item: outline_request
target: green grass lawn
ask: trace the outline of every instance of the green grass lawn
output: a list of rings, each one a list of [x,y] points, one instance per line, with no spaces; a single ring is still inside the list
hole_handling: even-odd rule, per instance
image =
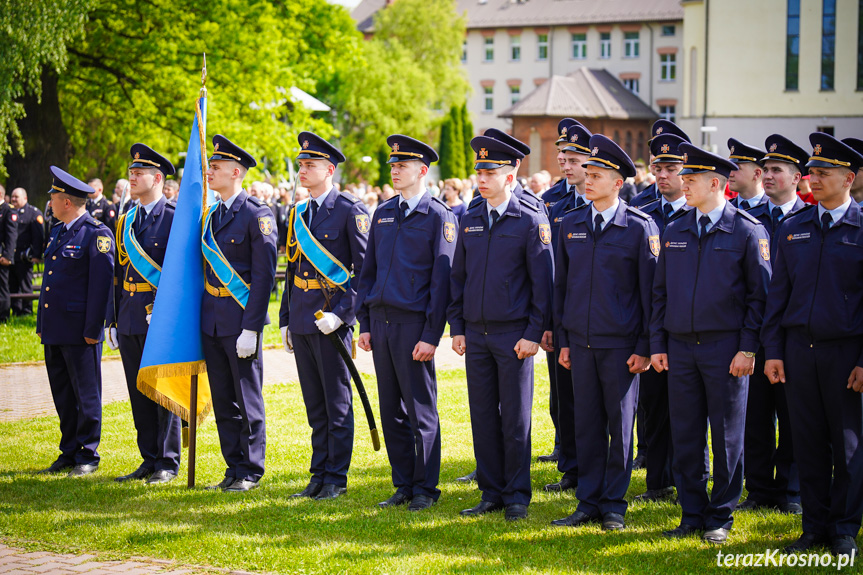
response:
[[[298,383],[265,387],[268,432],[267,471],[259,489],[242,495],[185,489],[185,459],[178,480],[165,486],[119,485],[112,478],[132,471],[139,462],[128,404],[114,403],[105,410],[99,472],[83,479],[37,476],[32,473],[55,459],[59,434],[56,416],[0,425],[0,537],[6,544],[44,550],[98,552],[117,559],[140,555],[175,560],[181,563],[279,573],[665,573],[717,571],[717,549],[696,539],[667,541],[659,533],[679,524],[680,509],[672,504],[632,504],[626,517],[630,527],[622,533],[603,533],[598,526],[575,529],[549,526],[551,520],[569,515],[576,507],[574,496],[543,493],[542,486],[560,478],[552,464],[533,464],[532,475],[534,495],[528,520],[509,524],[500,513],[476,519],[461,518],[457,512],[480,501],[476,488],[452,482],[474,467],[464,371],[448,371],[440,373],[439,400],[443,438],[442,497],[430,511],[413,514],[402,508],[382,510],[375,505],[393,493],[385,449],[374,453],[360,404],[355,405],[356,436],[347,494],[335,501],[319,502],[289,498],[308,483],[309,431]],[[723,553],[759,553],[797,538],[801,519],[767,512],[740,512]],[[219,482],[225,471],[212,416],[199,431],[198,486]],[[533,454],[547,453],[552,447],[552,428],[547,412],[548,386],[544,363],[538,364],[533,426]],[[645,490],[644,470],[635,473],[628,499]],[[370,376],[365,379],[373,405],[377,405],[375,380]],[[777,571],[791,573],[799,570],[784,568]]]

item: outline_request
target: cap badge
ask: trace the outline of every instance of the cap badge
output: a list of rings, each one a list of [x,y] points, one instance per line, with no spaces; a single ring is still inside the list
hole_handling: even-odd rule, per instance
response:
[[[772,143],[769,149],[769,150],[771,153],[776,151],[776,150],[778,147],[777,143]]]
[[[561,135],[564,136],[568,135],[567,134],[567,128],[568,127],[564,126],[561,131]]]
[[[685,163],[688,162],[688,153],[684,153],[684,157],[683,155],[684,161]]]
[[[136,160],[138,160],[140,157],[140,153],[138,152],[136,152],[134,158]]]
[[[598,154],[599,150],[599,148],[598,147],[594,147],[591,152],[591,155],[594,156]]]
[[[661,153],[665,154],[669,153],[670,147],[668,144],[663,144],[661,148]]]
[[[485,148],[481,148],[478,154],[480,158],[487,158],[488,156],[488,152]]]
[[[656,135],[660,135],[663,131],[663,127],[658,127],[656,131]]]
[[[219,143],[216,143],[214,148],[214,152],[218,152],[219,148]]]
[[[393,152],[397,153],[399,150],[399,145],[398,143],[394,143],[392,146],[392,148]]]
[[[822,146],[819,144],[817,144],[814,148],[814,152],[816,156],[820,156],[822,151]]]
[[[730,151],[731,154],[733,155],[735,152],[735,146],[731,146]]]
[[[309,145],[309,144],[308,140],[304,140],[302,144],[303,149],[307,149]]]
[[[578,135],[577,133],[573,135],[571,139],[572,142],[577,142],[578,140]]]

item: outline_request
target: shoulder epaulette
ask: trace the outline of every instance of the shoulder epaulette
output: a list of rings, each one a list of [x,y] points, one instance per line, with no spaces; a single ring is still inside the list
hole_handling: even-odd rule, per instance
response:
[[[446,209],[450,211],[452,211],[451,207],[445,202],[439,198],[435,196],[432,196],[432,200],[436,202]]]
[[[590,204],[589,203],[585,203],[580,206],[576,206],[571,208],[567,210],[565,210],[564,214],[566,214],[576,210],[583,209],[590,206]]]
[[[254,196],[249,195],[248,197],[248,201],[259,207],[266,205],[258,198]]]
[[[795,211],[789,212],[782,220],[783,222],[790,218],[795,217],[806,212],[811,209],[816,207],[816,205],[807,203],[805,206]]]
[[[646,220],[652,221],[652,217],[644,212],[639,208],[627,205],[627,210],[632,213]]]
[[[165,209],[170,209],[171,211],[175,211],[176,209],[176,205],[170,202],[172,201],[168,200],[165,204]]]
[[[658,202],[662,202],[660,198],[657,198],[639,206],[638,209],[642,210],[643,211],[647,209],[647,208],[651,208],[652,209]]]
[[[100,227],[104,225],[101,221],[95,219],[91,216],[88,214],[86,214],[87,216],[85,220],[84,219],[84,223],[96,228]]]
[[[345,192],[341,192],[340,190],[339,195],[339,197],[347,201],[352,204],[353,204],[359,201],[359,198],[358,198],[352,194]]]
[[[537,204],[525,198],[519,198],[519,201],[522,206],[529,208],[533,211],[537,212],[541,211]]]
[[[760,224],[762,223],[755,217],[756,216],[751,215],[748,211],[744,210],[738,208],[738,213],[746,219],[753,223]]]
[[[394,202],[398,202],[400,197],[400,195],[396,195],[382,202],[378,205],[378,208],[381,208],[390,204]]]

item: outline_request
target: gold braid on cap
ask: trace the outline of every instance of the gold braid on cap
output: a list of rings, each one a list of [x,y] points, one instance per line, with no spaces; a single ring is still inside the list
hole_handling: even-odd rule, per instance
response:
[[[821,161],[836,165],[850,168],[851,164],[850,162],[845,162],[838,160],[826,158],[819,156],[813,156],[809,158],[809,161]]]
[[[604,159],[593,156],[591,157],[590,157],[588,161],[596,161],[607,165],[611,167],[616,170],[620,170],[620,166],[609,161]]]
[[[329,155],[325,153],[312,150],[305,149],[300,153],[312,154],[324,157],[325,158],[329,159],[330,157]]]
[[[215,150],[214,153],[219,155],[226,156],[237,161],[237,162],[241,162],[241,158],[235,155],[225,152],[221,150]]]
[[[389,156],[410,156],[419,158],[423,158],[423,155],[418,153],[414,153],[402,151],[392,151]]]
[[[145,159],[139,158],[135,158],[132,163],[144,163],[149,164],[157,168],[161,167],[160,166],[159,164],[153,161]]]
[[[52,189],[65,193],[67,191],[63,188],[57,187],[56,185],[52,185]]]
[[[710,171],[716,171],[717,168],[714,166],[710,166],[691,164],[685,164],[681,167],[684,169],[698,169]]]
[[[757,158],[744,156],[736,155],[731,155],[730,154],[729,159],[744,160],[742,161],[758,162]]]
[[[778,158],[782,159],[798,164],[800,163],[799,160],[793,157],[781,154],[771,152],[765,155],[764,159],[773,158]]]

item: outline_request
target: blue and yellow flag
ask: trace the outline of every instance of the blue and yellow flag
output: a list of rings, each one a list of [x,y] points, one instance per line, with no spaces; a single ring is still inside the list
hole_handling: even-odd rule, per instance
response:
[[[201,328],[201,304],[204,291],[203,257],[200,243],[204,205],[213,202],[212,193],[205,186],[206,158],[206,97],[201,97],[196,103],[196,109],[177,203],[138,377],[137,386],[142,393],[185,420],[190,422],[191,380],[193,375],[199,376],[196,412],[197,421],[200,425],[211,410],[211,397],[203,351]]]

